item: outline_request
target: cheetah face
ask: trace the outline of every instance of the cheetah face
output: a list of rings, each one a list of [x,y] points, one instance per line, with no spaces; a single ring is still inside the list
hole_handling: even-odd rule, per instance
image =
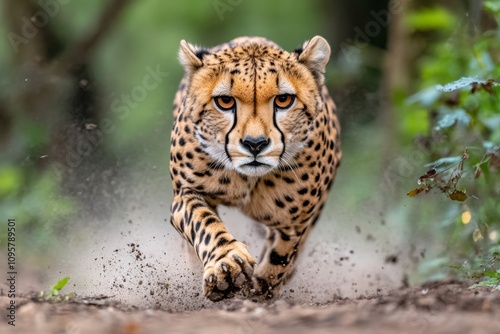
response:
[[[219,165],[248,176],[262,176],[276,169],[284,169],[293,168],[296,164],[295,159],[306,143],[311,123],[315,115],[322,107],[320,88],[322,84],[324,68],[329,58],[330,50],[326,41],[320,37],[315,37],[300,51],[289,53],[276,47],[257,45],[248,45],[236,46],[213,53],[203,50],[198,50],[185,42],[181,43],[180,57],[186,68],[190,79],[189,89],[184,104],[194,125],[196,138],[199,142],[202,149]]]

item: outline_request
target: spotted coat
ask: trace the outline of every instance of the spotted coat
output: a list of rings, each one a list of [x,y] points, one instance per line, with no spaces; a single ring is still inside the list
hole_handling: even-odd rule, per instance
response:
[[[174,198],[171,208],[171,224],[193,247],[203,266],[203,288],[205,296],[214,301],[234,296],[234,292],[246,287],[245,291],[270,298],[277,295],[281,286],[290,275],[305,239],[318,219],[324,205],[341,159],[340,128],[335,112],[335,106],[323,83],[325,68],[330,56],[330,47],[322,37],[316,36],[294,51],[287,52],[271,41],[256,37],[241,37],[211,49],[202,49],[181,40],[179,58],[186,71],[174,101],[174,124],[171,136],[170,173],[173,181]],[[237,207],[248,216],[267,227],[266,243],[258,264],[249,253],[245,244],[235,239],[225,226],[217,212],[218,205]]]

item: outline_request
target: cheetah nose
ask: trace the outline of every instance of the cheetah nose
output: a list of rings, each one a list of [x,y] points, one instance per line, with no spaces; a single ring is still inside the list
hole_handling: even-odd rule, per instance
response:
[[[250,136],[246,136],[243,140],[240,140],[241,144],[251,153],[255,156],[256,156],[264,149],[269,145],[270,141],[270,140],[265,138],[264,136],[260,136],[256,138]]]

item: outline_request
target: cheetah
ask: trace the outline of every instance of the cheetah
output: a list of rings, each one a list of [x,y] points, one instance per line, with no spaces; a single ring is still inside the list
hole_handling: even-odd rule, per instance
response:
[[[340,128],[335,105],[324,84],[325,69],[330,57],[330,46],[324,38],[315,36],[293,52],[287,52],[273,42],[261,37],[239,37],[227,43],[208,49],[197,47],[183,40],[180,42],[179,59],[185,71],[174,101],[174,123],[171,135],[170,172],[174,195],[171,207],[171,224],[190,243],[203,266],[203,292],[208,299],[215,301],[232,297],[240,290],[258,298],[272,298],[279,295],[279,290],[292,273],[297,257],[308,235],[320,216],[341,160]],[[218,205],[236,207],[246,215],[265,226],[267,230],[266,240],[258,265],[245,244],[235,239],[222,222],[217,210]]]

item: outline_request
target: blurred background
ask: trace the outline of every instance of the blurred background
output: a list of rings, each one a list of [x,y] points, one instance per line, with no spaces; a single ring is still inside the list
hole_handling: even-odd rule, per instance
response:
[[[169,142],[172,119],[172,101],[183,71],[176,58],[180,40],[209,47],[243,35],[264,36],[291,51],[316,34],[324,36],[331,44],[332,54],[325,81],[336,103],[341,122],[344,159],[325,211],[304,252],[297,275],[284,292],[284,299],[294,302],[324,302],[338,297],[368,295],[395,287],[454,276],[475,277],[490,283],[499,279],[500,195],[500,115],[496,83],[500,73],[500,2],[473,0],[390,0],[312,1],[218,0],[196,1],[60,0],[2,1],[0,37],[0,220],[17,219],[17,258],[23,288],[40,291],[64,276],[70,276],[70,290],[80,294],[105,294],[126,302],[142,302],[147,306],[196,308],[201,305],[201,267],[187,256],[180,237],[168,222],[172,192],[168,172]],[[259,255],[261,229],[229,208],[222,213],[232,232],[248,243],[253,253]],[[5,250],[6,228],[0,228],[0,246]]]

